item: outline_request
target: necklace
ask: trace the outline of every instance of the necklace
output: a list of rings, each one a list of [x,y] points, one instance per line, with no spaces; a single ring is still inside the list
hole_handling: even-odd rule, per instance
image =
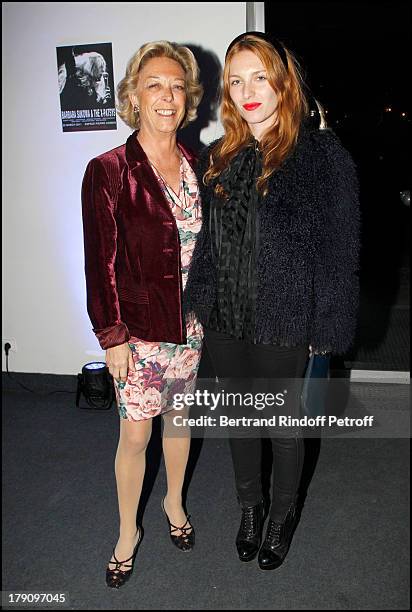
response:
[[[176,197],[183,206],[184,210],[187,208],[186,195],[186,184],[184,179],[183,160],[182,156],[180,156],[179,179],[179,184],[180,188],[179,190],[179,194],[176,194],[173,189],[169,189],[169,185],[161,173],[153,162],[149,158],[149,162],[160,178],[162,182],[164,187],[173,203],[176,204],[175,199]],[[183,190],[183,202],[179,196]],[[173,194],[175,197],[174,199]]]

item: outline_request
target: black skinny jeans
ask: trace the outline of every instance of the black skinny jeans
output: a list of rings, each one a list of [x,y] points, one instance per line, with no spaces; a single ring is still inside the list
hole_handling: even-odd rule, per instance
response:
[[[206,345],[217,376],[221,378],[247,379],[256,378],[302,378],[308,358],[308,346],[303,346],[290,348],[267,344],[255,345],[206,328],[205,333]],[[271,437],[273,456],[272,479],[273,477],[272,498],[269,517],[276,522],[283,522],[291,504],[295,502],[303,467],[304,455],[304,439],[296,433],[288,437]],[[235,475],[236,490],[242,507],[255,506],[262,498],[261,462],[262,454],[262,442],[260,437],[248,438],[229,438],[230,446]]]

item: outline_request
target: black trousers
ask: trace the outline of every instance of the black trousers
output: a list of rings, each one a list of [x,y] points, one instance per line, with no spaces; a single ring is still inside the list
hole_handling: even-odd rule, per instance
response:
[[[303,346],[291,348],[265,344],[257,345],[244,341],[235,339],[230,336],[206,328],[205,333],[206,345],[217,376],[221,378],[241,379],[248,378],[277,378],[299,379],[303,377],[308,357],[308,346]],[[271,438],[273,459],[272,476],[273,480],[270,518],[278,523],[283,521],[291,504],[295,501],[302,472],[304,457],[304,439],[295,432],[288,437],[280,436]],[[229,438],[235,477],[236,488],[241,507],[255,506],[262,498],[262,437],[249,437],[247,438]]]

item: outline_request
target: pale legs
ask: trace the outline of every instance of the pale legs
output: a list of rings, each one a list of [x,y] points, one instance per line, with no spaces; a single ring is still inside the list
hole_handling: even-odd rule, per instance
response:
[[[119,537],[115,550],[115,554],[118,560],[126,560],[131,556],[139,537],[139,532],[136,528],[136,518],[146,466],[146,451],[152,432],[152,418],[143,421],[133,422],[120,418],[120,436],[115,461],[115,468],[120,522]],[[171,522],[175,525],[182,526],[186,521],[186,516],[182,507],[182,488],[190,447],[190,428],[179,428],[178,432],[173,434],[169,426],[173,427],[171,411],[163,416],[165,425],[163,437],[163,450],[166,469],[168,490],[165,502],[165,509]],[[115,565],[113,555],[108,569],[114,569]],[[120,570],[126,570],[130,567],[121,565]],[[174,535],[179,535],[181,531],[176,531]],[[179,416],[185,411],[178,411]]]
[[[115,468],[120,522],[119,531],[119,538],[115,550],[117,560],[127,560],[132,554],[139,537],[139,532],[136,528],[136,516],[142,488],[146,464],[146,449],[149,442],[152,430],[152,419],[133,422],[120,418],[120,436],[115,461]],[[116,568],[113,555],[108,569]],[[127,570],[131,568],[126,565],[120,565],[120,570]]]
[[[186,522],[186,515],[183,510],[182,503],[182,490],[190,448],[191,441],[190,434],[190,426],[174,425],[173,420],[176,415],[184,418],[188,416],[188,408],[180,410],[171,410],[163,415],[163,451],[167,477],[167,492],[164,502],[164,507],[170,522],[176,526],[183,526]],[[173,532],[177,537],[183,532],[179,531]],[[189,527],[188,534],[193,530]]]

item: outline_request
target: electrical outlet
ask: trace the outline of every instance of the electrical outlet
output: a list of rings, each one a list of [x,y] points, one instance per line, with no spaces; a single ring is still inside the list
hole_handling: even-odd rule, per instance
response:
[[[10,345],[10,351],[18,352],[17,351],[17,344],[15,339],[13,338],[9,338],[7,339],[2,339],[2,343],[3,353],[5,353],[5,347],[6,343],[9,343]]]

